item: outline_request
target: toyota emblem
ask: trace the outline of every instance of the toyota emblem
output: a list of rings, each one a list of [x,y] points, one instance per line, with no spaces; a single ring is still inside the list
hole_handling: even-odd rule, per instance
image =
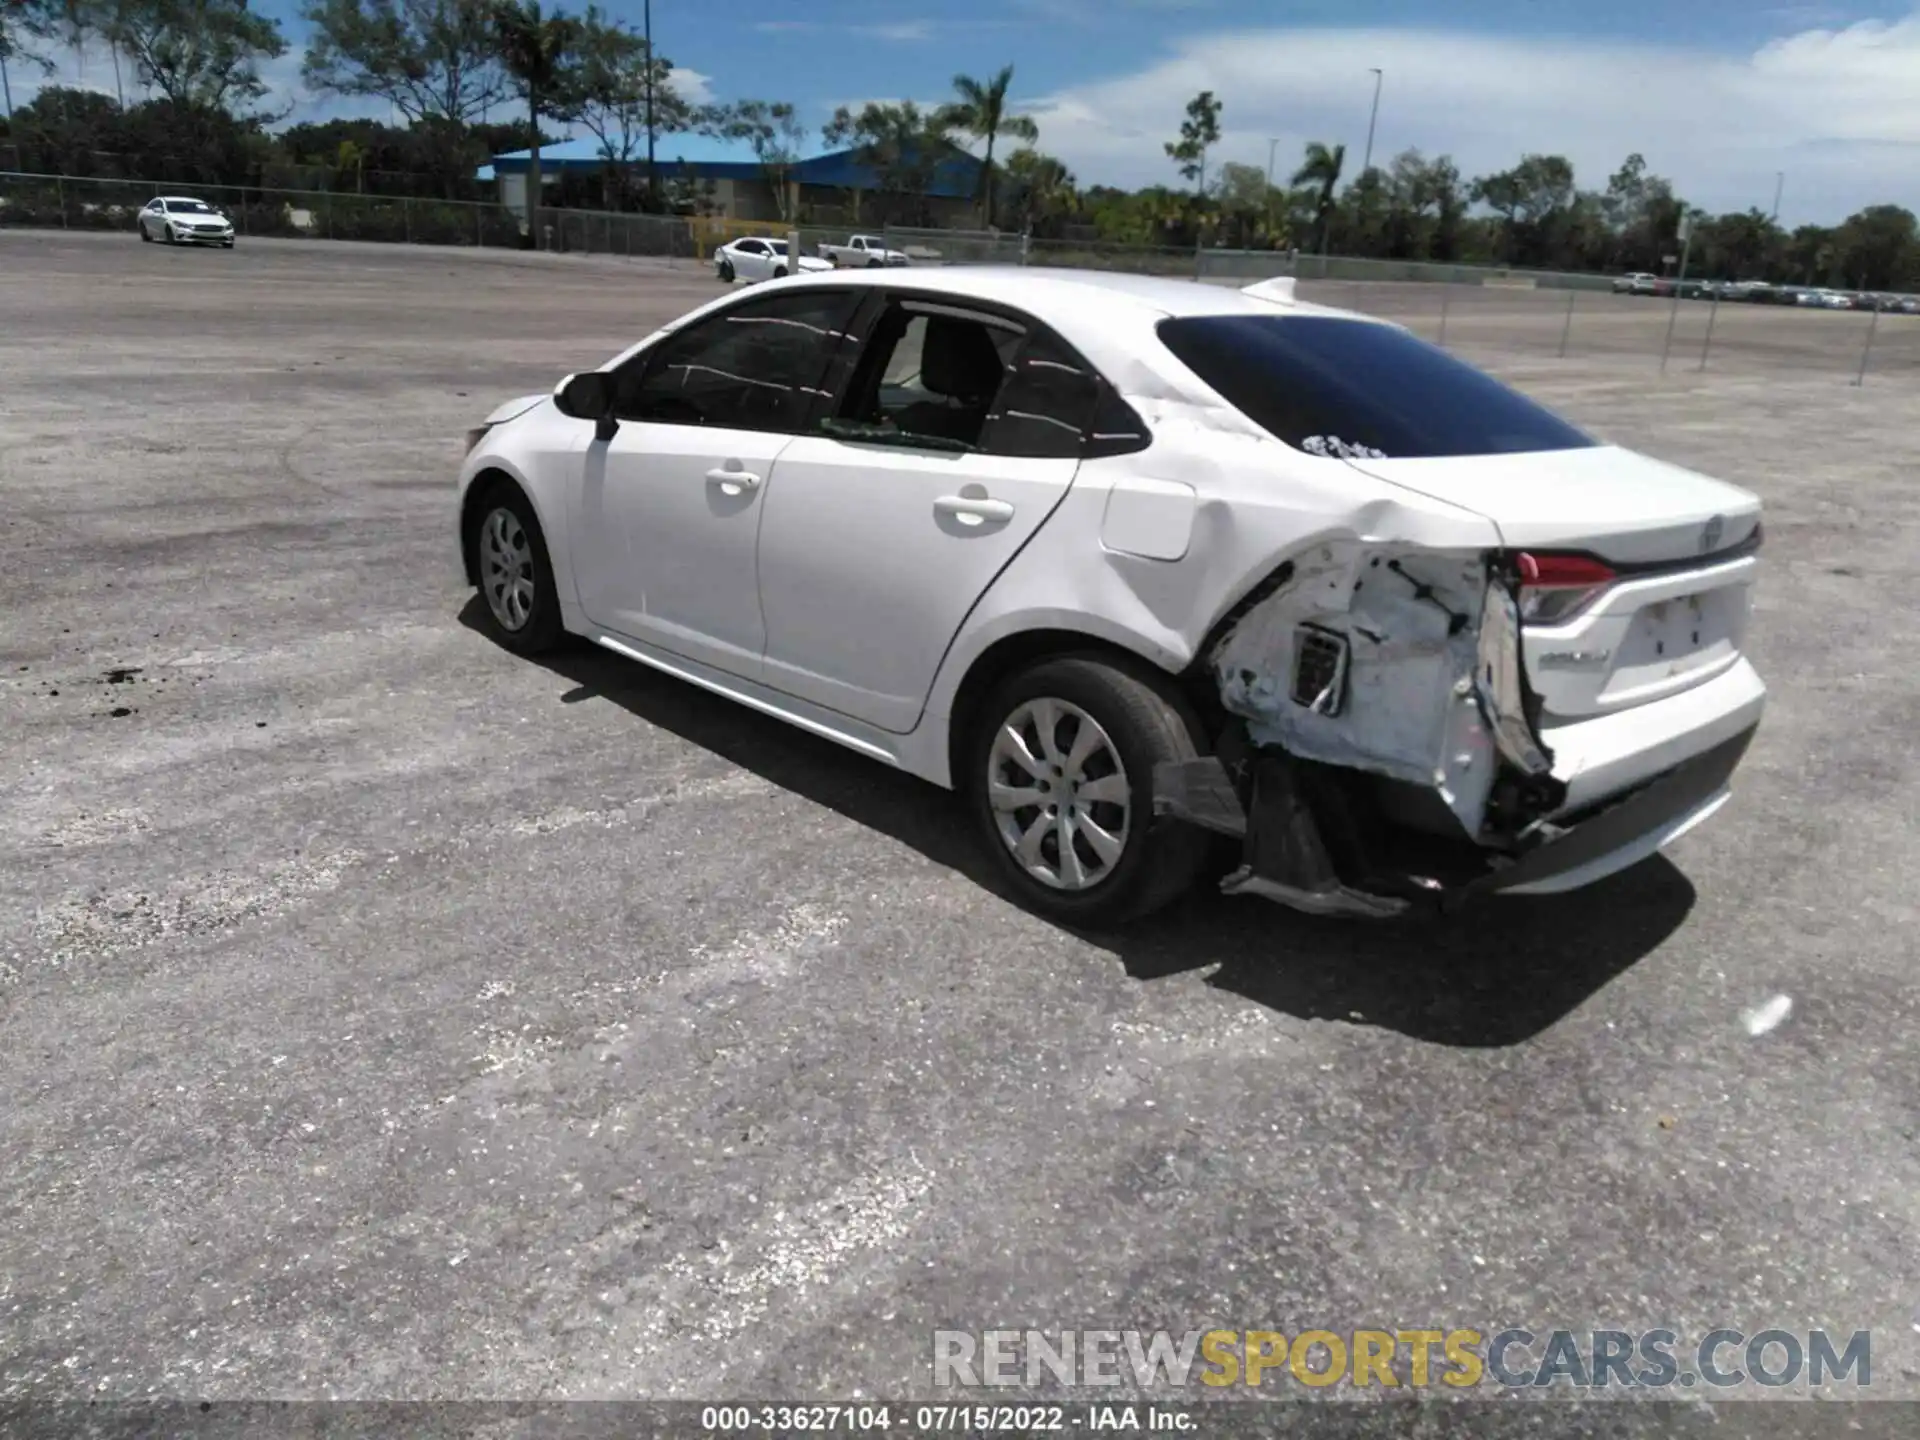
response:
[[[1710,553],[1718,547],[1724,531],[1724,516],[1716,515],[1708,520],[1702,530],[1700,537],[1700,553]]]

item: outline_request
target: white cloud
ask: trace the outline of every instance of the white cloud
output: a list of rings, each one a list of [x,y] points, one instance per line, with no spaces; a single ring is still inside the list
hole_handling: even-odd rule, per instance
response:
[[[1688,198],[1714,211],[1771,205],[1777,171],[1787,172],[1782,222],[1833,221],[1870,202],[1914,203],[1920,144],[1920,10],[1902,20],[1801,30],[1744,55],[1650,44],[1493,36],[1407,29],[1274,29],[1194,36],[1177,42],[1167,60],[1133,75],[1066,89],[1025,107],[1042,128],[1042,147],[1066,161],[1085,183],[1181,183],[1161,148],[1176,132],[1187,100],[1210,88],[1224,101],[1223,138],[1210,160],[1265,164],[1276,136],[1276,172],[1290,172],[1307,140],[1345,142],[1354,174],[1364,149],[1375,65],[1386,71],[1374,155],[1376,164],[1405,148],[1452,155],[1468,176],[1508,167],[1525,151],[1566,154],[1584,185],[1599,189],[1628,152],[1639,151]]]
[[[862,37],[900,43],[917,43],[932,40],[935,26],[932,21],[922,19],[876,24],[849,26],[851,33]]]
[[[690,104],[706,104],[712,102],[715,97],[712,87],[712,77],[702,72],[681,66],[674,66],[671,77],[672,88],[681,99]]]

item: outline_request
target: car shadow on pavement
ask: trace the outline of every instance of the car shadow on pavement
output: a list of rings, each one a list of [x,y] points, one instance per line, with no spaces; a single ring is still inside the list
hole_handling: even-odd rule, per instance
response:
[[[1427,1042],[1462,1047],[1500,1047],[1523,1042],[1560,1020],[1669,937],[1690,912],[1696,894],[1684,875],[1662,856],[1606,881],[1564,896],[1493,899],[1444,918],[1378,921],[1317,919],[1253,898],[1230,899],[1205,886],[1168,909],[1119,931],[1074,932],[1085,941],[1118,956],[1131,976],[1144,982],[1213,967],[1206,982],[1297,1018],[1375,1025]],[[997,895],[1006,895],[953,795],[785,723],[583,643],[540,657],[535,661],[572,684],[561,703],[605,700],[774,784],[893,838]],[[477,596],[461,613],[461,623],[480,632]],[[1233,862],[1225,845],[1221,873]]]

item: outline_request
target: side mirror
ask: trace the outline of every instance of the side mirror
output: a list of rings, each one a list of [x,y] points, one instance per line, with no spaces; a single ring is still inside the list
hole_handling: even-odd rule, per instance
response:
[[[611,378],[604,372],[594,371],[572,374],[556,389],[555,400],[558,410],[571,418],[595,421],[597,439],[610,440],[618,430],[618,421],[612,414]]]

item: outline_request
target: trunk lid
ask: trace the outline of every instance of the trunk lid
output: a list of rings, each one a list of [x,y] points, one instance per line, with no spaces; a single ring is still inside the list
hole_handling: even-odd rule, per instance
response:
[[[1349,461],[1367,474],[1481,514],[1496,526],[1509,553],[1574,553],[1600,560],[1615,577],[1577,610],[1549,619],[1522,619],[1521,653],[1528,682],[1542,702],[1544,725],[1609,713],[1674,695],[1724,672],[1739,660],[1750,607],[1761,506],[1754,494],[1692,471],[1610,445],[1587,449],[1434,459],[1362,459]]]

